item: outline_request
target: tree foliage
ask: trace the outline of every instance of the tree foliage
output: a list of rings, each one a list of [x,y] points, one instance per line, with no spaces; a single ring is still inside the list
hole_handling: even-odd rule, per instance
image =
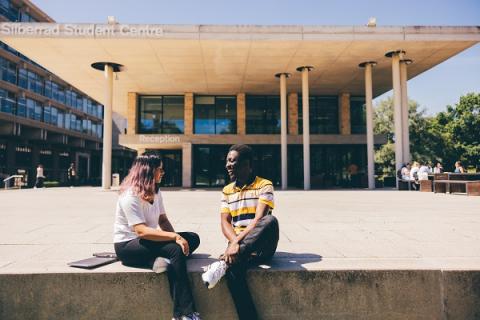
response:
[[[452,169],[455,161],[462,160],[467,166],[480,167],[480,94],[471,93],[461,97],[459,102],[454,106],[447,106],[446,111],[439,113],[435,116],[427,116],[425,112],[416,101],[409,100],[409,116],[410,148],[412,160],[426,162],[441,162],[447,170]],[[387,136],[388,142],[377,149],[375,157],[378,172],[393,174],[395,162],[394,147],[394,117],[393,98],[390,97],[376,104],[374,116],[374,128],[375,134],[383,134]]]

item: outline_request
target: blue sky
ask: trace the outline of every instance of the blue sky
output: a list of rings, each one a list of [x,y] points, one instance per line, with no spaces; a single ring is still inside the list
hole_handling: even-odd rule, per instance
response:
[[[480,26],[480,0],[405,0],[401,1],[371,0],[332,0],[328,1],[318,0],[243,0],[239,1],[217,0],[97,0],[32,0],[36,5],[58,22],[68,23],[81,22],[105,23],[107,16],[113,15],[121,23],[195,24],[252,24],[275,25],[282,24],[305,25],[365,25],[369,17],[377,17],[377,26],[388,25],[473,25]],[[408,86],[409,97],[417,101],[431,114],[444,110],[447,104],[455,104],[460,96],[469,92],[480,92],[480,43],[409,81]],[[387,93],[375,99],[378,100],[392,94]]]

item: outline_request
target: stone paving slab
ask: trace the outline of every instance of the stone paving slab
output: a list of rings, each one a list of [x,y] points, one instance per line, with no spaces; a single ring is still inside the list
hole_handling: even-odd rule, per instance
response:
[[[480,197],[387,190],[334,190],[330,191],[275,191],[276,208],[274,214],[279,218],[281,235],[277,254],[269,267],[273,270],[467,270],[480,270]],[[87,187],[70,188],[34,189],[0,191],[0,274],[115,272],[144,272],[149,270],[126,267],[116,263],[90,271],[68,267],[67,262],[89,257],[95,251],[113,251],[112,235],[115,205],[118,196],[116,192]],[[174,190],[164,189],[163,194],[168,215],[177,231],[196,231],[201,237],[201,245],[189,263],[189,271],[198,272],[224,249],[225,241],[220,231],[219,216],[220,190]]]

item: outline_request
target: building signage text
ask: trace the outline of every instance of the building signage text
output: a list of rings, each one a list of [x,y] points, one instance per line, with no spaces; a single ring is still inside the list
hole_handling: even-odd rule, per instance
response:
[[[119,37],[146,37],[148,38],[163,37],[164,31],[162,26],[154,25],[140,25],[118,24],[107,25],[103,24],[63,24],[41,23],[0,23],[0,33],[5,36],[44,37]]]
[[[139,142],[142,143],[167,144],[179,144],[180,142],[180,138],[179,136],[167,135],[169,134],[165,135],[140,135],[139,138]]]

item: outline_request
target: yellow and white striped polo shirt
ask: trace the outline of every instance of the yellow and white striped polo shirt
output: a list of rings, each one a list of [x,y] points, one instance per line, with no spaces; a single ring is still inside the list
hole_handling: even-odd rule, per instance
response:
[[[252,183],[241,188],[237,187],[235,182],[228,185],[223,188],[221,202],[221,213],[229,213],[232,218],[232,224],[236,233],[239,234],[254,219],[257,206],[259,201],[269,206],[270,208],[269,214],[274,207],[273,185],[271,181],[257,176]]]

